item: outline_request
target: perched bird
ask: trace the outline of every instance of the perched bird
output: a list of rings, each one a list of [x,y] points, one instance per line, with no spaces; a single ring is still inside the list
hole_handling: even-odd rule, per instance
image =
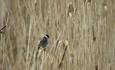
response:
[[[39,45],[38,46],[38,51],[41,46],[44,50],[47,46],[48,48],[49,36],[47,33],[40,41]]]
[[[49,35],[47,33],[40,41],[38,45],[38,51],[36,53],[36,58],[37,60],[37,56],[39,52],[40,47],[41,48],[43,48],[44,52],[48,46],[49,40]]]

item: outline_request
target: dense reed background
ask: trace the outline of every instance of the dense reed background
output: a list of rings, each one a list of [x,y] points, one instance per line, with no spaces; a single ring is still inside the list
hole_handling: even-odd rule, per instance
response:
[[[115,70],[115,0],[0,0],[0,70]],[[49,47],[44,51],[40,50],[37,56],[36,55],[37,50],[37,46],[40,40],[47,32],[50,36],[50,40]]]

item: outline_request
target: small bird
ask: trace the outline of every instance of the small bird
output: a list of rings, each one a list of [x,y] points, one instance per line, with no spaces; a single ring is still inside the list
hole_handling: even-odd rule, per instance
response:
[[[47,46],[48,48],[49,36],[47,33],[40,41],[39,45],[38,46],[38,51],[41,46],[44,50]]]
[[[38,51],[36,53],[36,58],[37,60],[37,56],[39,52],[40,47],[41,48],[43,48],[44,52],[48,46],[49,40],[49,35],[47,33],[40,41],[38,45]]]

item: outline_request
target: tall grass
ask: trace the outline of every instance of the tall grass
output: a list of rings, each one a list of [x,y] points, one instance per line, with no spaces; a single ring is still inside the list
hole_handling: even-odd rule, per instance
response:
[[[115,39],[115,27],[114,20],[115,16],[114,9],[115,2],[110,1],[106,0],[53,0],[0,0],[0,29],[2,29],[0,35],[0,70],[114,70],[115,68],[115,43],[114,45]],[[37,49],[40,40],[47,32],[50,36],[50,38],[49,47],[44,52],[42,48],[39,52]],[[71,7],[69,8],[70,3]],[[38,55],[35,54],[38,52]],[[2,27],[7,26],[4,28]]]

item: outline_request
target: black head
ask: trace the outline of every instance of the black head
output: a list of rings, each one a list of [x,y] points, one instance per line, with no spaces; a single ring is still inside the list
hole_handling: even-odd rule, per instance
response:
[[[47,34],[46,35],[49,39],[49,35]]]

